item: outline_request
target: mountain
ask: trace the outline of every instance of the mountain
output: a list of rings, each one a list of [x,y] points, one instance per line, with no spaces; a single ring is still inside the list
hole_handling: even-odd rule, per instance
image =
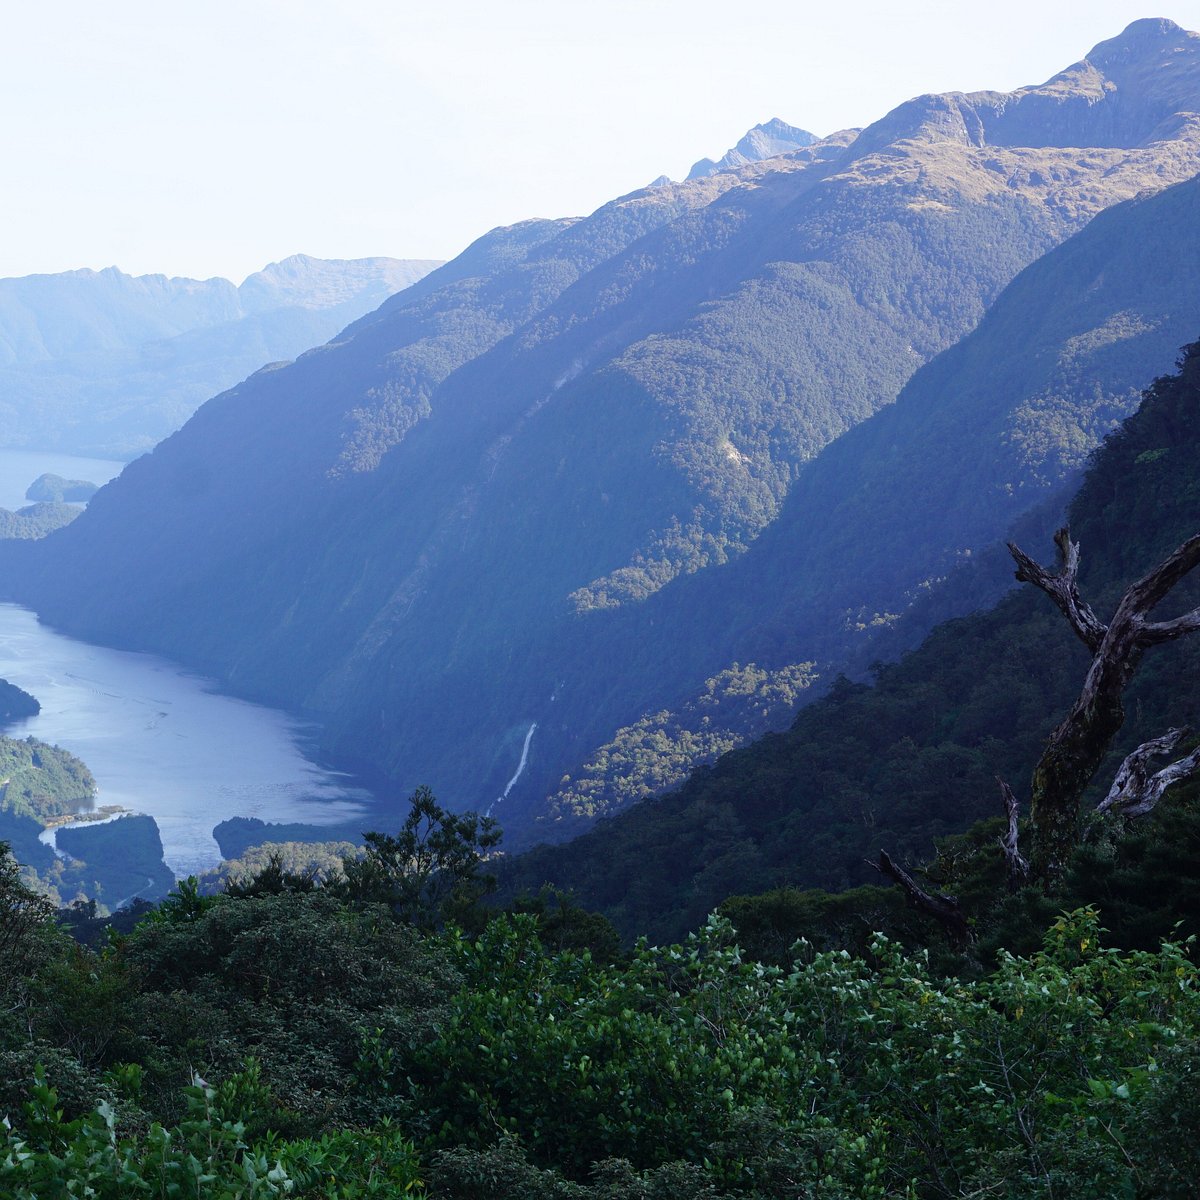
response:
[[[114,268],[0,279],[0,446],[56,449],[88,455],[132,458],[180,426],[206,398],[236,382],[266,362],[293,358],[440,265],[431,261],[386,259],[322,260],[296,255],[248,277],[239,287],[220,277],[203,281],[154,275],[131,277]]]
[[[788,124],[776,117],[753,127],[745,136],[719,160],[701,159],[693,165],[687,176],[689,180],[707,177],[779,155],[802,149],[818,141],[817,135]]]
[[[812,683],[815,663],[867,661],[911,647],[934,620],[990,600],[1008,584],[1007,562],[976,572],[969,592],[941,596],[892,632],[888,628],[936,579],[971,559],[1026,513],[1055,510],[1057,498],[1073,486],[1091,448],[1139,402],[1141,385],[1172,363],[1178,347],[1194,338],[1200,303],[1200,177],[1112,208],[1017,276],[972,333],[916,373],[891,405],[834,441],[802,469],[777,518],[744,555],[720,570],[693,575],[624,615],[623,641],[642,645],[642,668],[652,676],[686,667],[694,679],[718,680],[736,664],[754,663],[765,678],[753,697],[758,707],[749,717],[727,701],[703,703],[700,692],[666,714],[646,714],[614,734],[556,789],[539,826],[555,840],[653,790],[681,782],[690,768],[770,727],[783,727],[798,696],[779,689],[779,681],[799,671]],[[691,638],[665,641],[653,631],[686,622]],[[702,725],[687,715],[699,705]]]
[[[296,363],[264,370],[205,405],[187,425],[99,492],[81,519],[41,542],[0,547],[0,588],[67,632],[165,653],[220,678],[234,690],[315,715],[327,753],[382,773],[401,794],[428,782],[452,808],[497,806],[511,845],[532,839],[549,795],[625,726],[691,704],[686,720],[703,727],[705,696],[735,697],[750,727],[759,719],[743,688],[793,695],[811,679],[801,663],[843,659],[859,641],[852,626],[908,604],[907,589],[939,572],[963,542],[939,510],[908,526],[892,495],[862,486],[862,511],[898,525],[892,573],[877,589],[857,584],[847,563],[829,593],[810,565],[841,558],[838,500],[855,501],[850,478],[817,470],[823,451],[894,400],[917,370],[960,341],[1017,275],[1112,205],[1193,177],[1200,163],[1200,38],[1164,21],[1139,22],[1046,84],[1014,93],[919,97],[870,125],[737,170],[622,196],[585,219],[529,222],[495,232]],[[1059,366],[1023,370],[1025,416],[995,418],[1027,448],[998,467],[1005,522],[1044,497],[1132,401],[1121,373],[1102,377],[1096,408],[1060,437],[1063,402],[1037,398],[1072,372],[1070,354],[1012,305],[1014,345],[1041,343]],[[921,436],[955,401],[937,389],[919,420],[878,443],[895,461],[863,466],[863,480],[887,481],[907,461],[910,489],[975,494],[938,438]],[[1080,379],[1123,348],[1112,311],[1078,309]],[[976,387],[999,370],[981,359],[972,366]],[[1008,399],[980,390],[978,412]],[[810,606],[793,620],[792,595]]]
[[[694,775],[678,792],[637,806],[564,846],[538,848],[504,866],[506,895],[550,884],[571,889],[582,906],[606,913],[626,935],[668,939],[692,928],[733,892],[762,892],[779,886],[841,888],[879,880],[868,865],[882,847],[900,858],[928,859],[935,838],[965,830],[972,822],[1003,814],[995,778],[1004,778],[1027,803],[1029,778],[1048,735],[1078,695],[1090,658],[1046,595],[1026,583],[983,612],[940,625],[913,652],[894,664],[876,667],[872,685],[840,681],[826,697],[801,711],[790,728],[730,754]],[[1081,546],[1080,592],[1105,621],[1123,590],[1200,529],[1200,341],[1186,347],[1179,374],[1158,380],[1137,412],[1103,444],[1069,509],[1071,535]],[[1200,719],[1200,637],[1191,637],[1147,652],[1126,698],[1126,723],[1093,785],[1092,805],[1104,795],[1122,758],[1141,742]],[[1171,597],[1164,618],[1200,605],[1200,579],[1192,578]],[[1046,564],[1054,562],[1049,535],[1039,545],[1022,538],[1022,549]],[[1180,846],[1179,855],[1194,862],[1195,847]],[[1200,309],[1192,309],[1193,325],[1200,329]]]

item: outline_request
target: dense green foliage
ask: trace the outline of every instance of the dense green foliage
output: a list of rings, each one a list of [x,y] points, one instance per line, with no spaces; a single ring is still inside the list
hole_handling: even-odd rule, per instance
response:
[[[1135,1115],[1163,1084],[1156,1074],[1191,1037],[1198,1016],[1195,966],[1179,948],[1126,956],[1102,949],[1094,917],[1085,912],[1055,921],[1043,953],[1002,961],[993,976],[976,983],[936,978],[922,962],[875,938],[865,962],[839,952],[817,955],[785,974],[743,960],[718,923],[681,946],[640,950],[620,969],[599,969],[575,955],[546,955],[527,926],[497,922],[478,943],[460,948],[466,986],[439,1038],[418,1054],[415,1076],[436,1144],[488,1145],[499,1131],[518,1138],[532,1161],[583,1179],[591,1163],[618,1154],[644,1170],[674,1159],[704,1167],[700,1178],[734,1195],[779,1196],[971,1195],[1004,1182],[1011,1196],[1056,1195],[1110,1197],[1172,1174],[1172,1161],[1142,1156]]]
[[[203,898],[182,884],[178,895],[138,928],[118,960],[138,980],[138,1009],[153,1019],[121,1053],[137,1050],[148,1071],[148,1084],[160,1089],[158,1102],[169,1110],[184,1062],[208,1078],[222,1078],[237,1070],[248,1053],[260,1058],[263,1081],[273,1098],[271,1110],[258,1113],[259,1121],[292,1131],[319,1131],[326,1127],[394,1115],[397,1099],[384,1091],[359,1088],[359,1078],[373,1055],[388,1061],[406,1041],[424,1039],[455,977],[439,952],[373,906],[350,908],[323,891]]]
[[[225,889],[228,882],[252,880],[270,867],[296,877],[307,877],[316,882],[328,882],[342,876],[343,860],[361,855],[362,849],[353,842],[334,840],[325,842],[267,841],[251,847],[237,857],[223,860],[217,868],[200,877],[201,890],[207,894],[214,894]]]
[[[983,544],[1065,477],[1183,341],[1175,322],[1191,310],[1198,222],[1173,214],[1141,249],[1142,290],[1127,269],[1151,216],[1149,201],[1098,229],[1082,250],[1009,298],[1000,354],[975,349],[952,359],[919,404],[898,404],[863,473],[805,486],[823,451],[895,399],[916,371],[960,340],[1019,273],[1118,201],[1192,177],[1200,163],[1194,126],[1171,115],[1200,109],[1200,74],[1192,38],[1161,24],[1105,53],[1099,78],[1071,72],[1009,105],[990,97],[925,96],[870,126],[740,171],[636,192],[575,221],[529,222],[496,232],[317,352],[256,376],[205,406],[180,434],[132,465],[60,536],[0,552],[0,586],[72,634],[169,653],[243,691],[320,717],[324,750],[386,776],[400,795],[426,779],[458,810],[488,808],[513,776],[528,728],[538,723],[524,772],[502,807],[511,846],[529,842],[564,776],[588,783],[578,808],[597,815],[660,786],[685,766],[686,705],[735,661],[773,672],[817,660],[823,680],[862,640],[857,627],[903,610],[911,589],[941,572],[955,552]],[[965,546],[939,479],[951,473],[969,493],[972,461],[999,459],[975,497]],[[631,745],[603,753],[612,781],[583,768],[619,737]],[[701,754],[751,730],[704,736]],[[1177,265],[1183,288],[1172,292],[1163,260]],[[1113,143],[1113,112],[1133,142]]]
[[[547,815],[557,841],[573,821],[609,815],[649,795],[661,793],[681,783],[696,767],[715,761],[721,754],[767,731],[773,723],[780,723],[793,711],[801,694],[813,683],[813,663],[805,663],[771,672],[751,664],[736,664],[706,681],[703,692],[674,711],[663,710],[619,730],[613,739],[594,753],[582,767],[577,778],[565,775],[557,792],[548,800]]]
[[[40,705],[36,698],[6,680],[0,679],[0,729],[15,722],[36,716],[40,711]]]
[[[267,823],[257,818],[236,817],[220,822],[213,828],[214,837],[226,862],[245,859],[259,847],[269,844],[275,846],[294,843],[315,848],[330,841],[361,843],[362,821],[356,821],[334,826],[317,826],[300,823]],[[297,848],[298,855],[307,852]],[[319,853],[316,849],[308,852]]]
[[[96,795],[96,780],[82,761],[64,750],[38,741],[31,737],[21,740],[0,737],[0,808],[42,821],[88,807]]]
[[[333,885],[333,890],[358,902],[383,903],[399,919],[420,929],[434,929],[449,920],[462,921],[495,886],[495,879],[482,869],[482,856],[494,848],[502,838],[495,821],[472,813],[456,815],[441,809],[428,787],[419,788],[409,799],[409,811],[397,835],[367,832],[363,852],[344,859],[340,878]]]
[[[0,1193],[30,1200],[61,1196],[330,1197],[422,1195],[450,1200],[928,1200],[993,1193],[1021,1200],[1059,1196],[1153,1200],[1191,1195],[1196,1149],[1184,1131],[1197,1114],[1192,1084],[1200,1047],[1200,973],[1187,946],[1168,944],[1134,952],[1108,949],[1093,910],[1052,917],[1045,944],[978,977],[945,977],[882,936],[867,935],[859,955],[800,946],[783,969],[761,965],[737,949],[730,924],[715,918],[680,945],[637,947],[627,959],[595,959],[588,950],[548,948],[544,913],[495,917],[480,935],[422,934],[384,908],[314,889],[203,896],[190,883],[99,954],[76,947],[51,925],[48,906],[22,886],[10,859],[0,857],[0,1076]]]

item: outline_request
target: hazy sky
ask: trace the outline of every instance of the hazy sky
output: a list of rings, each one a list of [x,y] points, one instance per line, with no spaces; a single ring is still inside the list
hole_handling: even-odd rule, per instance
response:
[[[1189,28],[1200,29],[1200,0],[1169,0],[1169,10],[1120,0],[843,0],[720,0],[336,0],[211,0],[189,5],[152,0],[46,0],[41,4],[7,4],[0,67],[3,99],[0,276],[118,264],[125,271],[235,278],[296,251],[327,257],[450,257],[490,227],[530,217],[583,213],[664,173],[680,179],[697,158],[722,154],[750,126],[775,115],[819,134],[870,122],[917,92],[1012,87],[1042,81],[1139,16],[1167,16]]]

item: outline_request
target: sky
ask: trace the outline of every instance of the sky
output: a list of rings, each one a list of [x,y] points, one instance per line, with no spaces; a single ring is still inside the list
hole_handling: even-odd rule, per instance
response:
[[[870,122],[922,91],[1009,89],[1043,81],[1139,17],[1163,16],[1200,30],[1200,0],[1168,0],[1153,8],[1123,0],[843,0],[753,0],[589,0],[213,0],[187,5],[144,0],[45,0],[7,7],[0,57],[0,160],[7,175],[0,190],[0,277],[115,265],[128,272],[240,279],[270,262],[300,252],[322,257],[450,258],[494,225],[584,213],[663,174],[678,179],[701,157],[718,157],[752,125],[776,116],[820,135]]]

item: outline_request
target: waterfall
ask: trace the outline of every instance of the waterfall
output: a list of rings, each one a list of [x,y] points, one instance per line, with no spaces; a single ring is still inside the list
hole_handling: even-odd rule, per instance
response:
[[[508,782],[503,792],[488,808],[484,816],[490,817],[494,808],[506,798],[522,774],[526,766],[530,744],[534,733],[537,727],[537,722],[532,722],[525,737],[520,760],[515,773]]]

